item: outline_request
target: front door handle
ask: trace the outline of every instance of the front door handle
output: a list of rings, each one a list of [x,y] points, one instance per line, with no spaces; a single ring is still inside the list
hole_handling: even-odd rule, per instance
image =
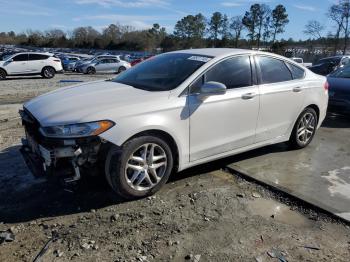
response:
[[[247,94],[243,94],[242,97],[243,100],[248,100],[253,99],[256,95],[256,93],[245,93]]]
[[[302,88],[300,87],[294,87],[293,90],[293,92],[297,92],[297,93],[302,91]]]

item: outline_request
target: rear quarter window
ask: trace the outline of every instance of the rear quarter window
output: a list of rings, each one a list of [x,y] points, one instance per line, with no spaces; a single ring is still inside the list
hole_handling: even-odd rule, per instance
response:
[[[290,63],[287,63],[287,64],[289,67],[292,73],[293,79],[303,79],[305,75],[305,71],[301,68],[297,66]]]

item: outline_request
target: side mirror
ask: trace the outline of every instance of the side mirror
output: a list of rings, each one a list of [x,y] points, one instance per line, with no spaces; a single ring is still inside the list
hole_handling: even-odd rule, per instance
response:
[[[14,62],[14,60],[12,59],[7,60],[8,63]]]
[[[226,85],[218,82],[217,82],[212,81],[204,83],[201,87],[201,95],[206,96],[218,95],[222,95],[226,93],[227,88]]]

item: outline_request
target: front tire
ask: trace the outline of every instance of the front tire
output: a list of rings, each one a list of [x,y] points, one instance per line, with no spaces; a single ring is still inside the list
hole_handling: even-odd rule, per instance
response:
[[[301,149],[306,147],[310,144],[314,137],[316,130],[318,122],[318,119],[316,111],[312,108],[306,108],[300,115],[297,120],[293,129],[289,142],[290,147],[294,149]]]
[[[86,74],[91,74],[89,75],[94,74],[96,73],[96,72],[95,68],[91,67],[88,67],[86,72],[88,73]]]
[[[132,139],[124,144],[122,148],[119,148],[112,146],[107,155],[106,166],[105,168],[107,181],[118,196],[129,200],[141,198],[151,195],[158,191],[167,181],[173,169],[173,157],[172,152],[167,142],[160,138],[151,136],[143,136]]]
[[[42,70],[42,74],[41,72],[42,77],[46,79],[50,79],[54,77],[56,72],[54,68],[52,67],[44,67]]]
[[[0,80],[5,80],[7,75],[5,71],[1,69],[0,70]]]

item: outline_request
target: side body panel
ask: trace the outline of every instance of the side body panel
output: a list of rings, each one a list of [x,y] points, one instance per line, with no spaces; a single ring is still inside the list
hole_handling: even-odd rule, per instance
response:
[[[194,161],[246,146],[254,143],[256,123],[259,110],[259,91],[256,85],[251,87],[247,87],[227,90],[226,94],[222,95],[211,96],[206,98],[201,98],[195,94],[188,97],[190,110],[190,161]],[[254,98],[248,99],[241,98],[248,93],[256,94]]]

